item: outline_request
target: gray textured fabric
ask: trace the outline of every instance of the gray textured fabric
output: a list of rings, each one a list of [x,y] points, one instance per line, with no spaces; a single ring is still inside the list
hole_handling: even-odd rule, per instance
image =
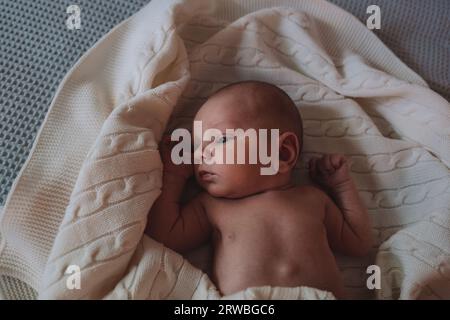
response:
[[[49,0],[0,0],[0,205],[4,204],[8,191],[28,155],[38,130],[44,118],[58,85],[71,66],[102,36],[121,21],[137,11],[151,0],[81,0],[75,1],[61,0],[57,1]],[[375,34],[387,45],[407,64],[424,78],[434,90],[450,100],[450,0],[329,0],[353,14],[365,23],[368,16],[366,9],[368,5],[377,4],[381,9],[381,30],[374,30]],[[36,297],[36,292],[23,283],[12,278],[0,276],[0,298],[13,299],[32,299]],[[70,30],[66,28],[65,22],[67,18],[66,7],[75,3],[81,8],[81,30]]]

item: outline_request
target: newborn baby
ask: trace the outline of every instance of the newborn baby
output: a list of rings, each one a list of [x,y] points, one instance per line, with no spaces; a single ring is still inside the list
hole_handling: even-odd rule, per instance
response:
[[[246,164],[217,164],[175,165],[171,159],[171,139],[164,139],[160,149],[164,167],[162,193],[151,208],[146,233],[166,246],[182,254],[212,240],[214,251],[211,279],[224,296],[249,288],[267,285],[282,287],[308,286],[332,292],[337,298],[344,298],[342,279],[332,249],[353,256],[365,256],[371,247],[371,231],[367,212],[360,199],[343,156],[334,154],[312,159],[309,164],[310,176],[317,186],[297,186],[293,183],[291,175],[296,164],[302,147],[302,121],[295,105],[286,93],[275,86],[263,82],[247,81],[226,86],[211,96],[199,110],[194,120],[202,121],[203,130],[217,127],[224,135],[209,152],[224,152],[225,146],[237,137],[225,136],[225,129],[279,129],[278,149],[279,159],[278,173],[271,175],[261,175],[261,163],[248,163],[250,146],[246,143]],[[180,199],[187,180],[193,173],[204,191],[184,205],[180,204]],[[200,153],[204,158],[212,155]]]

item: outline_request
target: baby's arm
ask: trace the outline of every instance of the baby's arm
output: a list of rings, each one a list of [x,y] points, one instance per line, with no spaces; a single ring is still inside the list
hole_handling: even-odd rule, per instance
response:
[[[323,156],[321,159],[312,159],[310,162],[310,173],[313,180],[317,182],[324,188],[334,201],[327,197],[326,206],[325,224],[327,229],[330,245],[335,249],[349,255],[362,256],[367,254],[371,248],[372,244],[371,229],[369,218],[366,208],[362,203],[355,185],[349,173],[345,157],[337,154]]]
[[[155,202],[150,212],[145,233],[166,246],[180,253],[184,253],[197,247],[208,240],[212,229],[205,211],[202,204],[201,195],[194,198],[184,206],[180,206],[180,199],[184,188],[188,179],[192,174],[192,165],[183,164],[179,165],[173,164],[170,157],[171,148],[166,137],[161,144],[160,149],[164,167],[163,178],[162,193]]]

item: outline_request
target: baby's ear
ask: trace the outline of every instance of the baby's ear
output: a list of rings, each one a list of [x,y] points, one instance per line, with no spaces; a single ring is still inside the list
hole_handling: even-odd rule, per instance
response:
[[[298,157],[300,149],[300,144],[296,135],[292,132],[285,132],[280,135],[279,140],[279,173],[285,173],[289,171],[295,167]]]

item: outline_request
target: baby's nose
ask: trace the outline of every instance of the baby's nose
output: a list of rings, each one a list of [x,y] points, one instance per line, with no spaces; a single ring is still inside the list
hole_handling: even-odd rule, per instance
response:
[[[214,148],[202,148],[202,146],[198,146],[200,147],[195,148],[194,153],[194,160],[197,162],[202,162],[205,160],[210,160],[214,155]]]
[[[205,150],[204,151],[200,145],[199,147],[195,148],[194,153],[194,160],[197,162],[195,163],[203,161],[206,157],[207,158]]]
[[[204,150],[203,148],[202,156],[203,160],[210,160],[214,155],[214,149],[212,148],[205,148]]]

